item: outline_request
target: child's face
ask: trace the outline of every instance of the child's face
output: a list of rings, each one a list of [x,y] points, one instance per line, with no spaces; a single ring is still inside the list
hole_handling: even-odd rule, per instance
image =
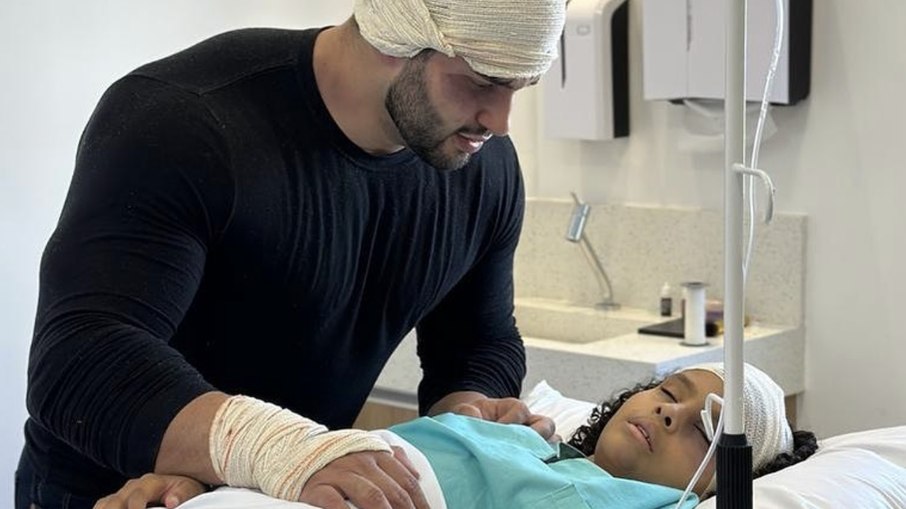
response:
[[[705,434],[701,416],[707,394],[712,393],[722,396],[723,382],[719,377],[709,371],[691,370],[670,376],[654,389],[641,392],[629,398],[605,426],[596,444],[594,462],[614,476],[685,489],[705,455],[710,444]],[[701,494],[707,486],[714,472],[715,462],[713,457],[695,488],[696,493]],[[716,403],[712,406],[713,422],[716,428],[720,407]]]

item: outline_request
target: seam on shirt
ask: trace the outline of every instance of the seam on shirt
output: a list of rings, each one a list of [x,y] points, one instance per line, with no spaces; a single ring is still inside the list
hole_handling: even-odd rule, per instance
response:
[[[227,167],[232,183],[232,190],[229,210],[221,228],[215,232],[208,246],[204,246],[209,253],[211,248],[220,244],[230,227],[235,216],[238,199],[238,177],[234,160],[233,145],[231,138],[227,132],[219,132],[227,150],[227,157],[228,163]],[[227,125],[216,113],[207,99],[207,94],[212,91],[228,85],[224,84],[204,92],[200,92],[158,77],[133,72],[123,79],[131,78],[145,80],[163,85],[195,97],[217,126],[223,127]],[[250,77],[261,73],[245,75],[241,78]],[[208,217],[208,224],[212,226],[212,222]],[[230,82],[234,83],[241,80],[237,79]]]

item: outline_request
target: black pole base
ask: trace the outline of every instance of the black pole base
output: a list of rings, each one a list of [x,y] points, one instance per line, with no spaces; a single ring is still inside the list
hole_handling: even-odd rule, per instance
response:
[[[748,443],[745,435],[738,435],[722,434],[717,449],[717,509],[753,509],[752,472],[752,448]]]

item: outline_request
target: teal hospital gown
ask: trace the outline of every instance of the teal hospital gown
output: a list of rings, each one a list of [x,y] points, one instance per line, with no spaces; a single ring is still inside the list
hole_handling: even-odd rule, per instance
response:
[[[425,454],[439,480],[448,509],[595,509],[599,508],[648,509],[674,508],[682,494],[680,490],[659,485],[613,477],[592,462],[580,457],[567,458],[528,427],[519,425],[504,425],[452,414],[444,414],[436,417],[424,417],[390,428]],[[683,509],[692,509],[699,501],[693,494],[683,505]]]

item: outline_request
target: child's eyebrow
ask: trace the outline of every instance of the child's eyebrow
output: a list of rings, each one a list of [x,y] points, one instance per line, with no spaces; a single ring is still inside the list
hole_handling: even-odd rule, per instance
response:
[[[676,379],[680,384],[684,386],[687,391],[693,394],[697,394],[699,392],[697,388],[689,377],[684,373],[680,372],[675,374],[670,377]]]

